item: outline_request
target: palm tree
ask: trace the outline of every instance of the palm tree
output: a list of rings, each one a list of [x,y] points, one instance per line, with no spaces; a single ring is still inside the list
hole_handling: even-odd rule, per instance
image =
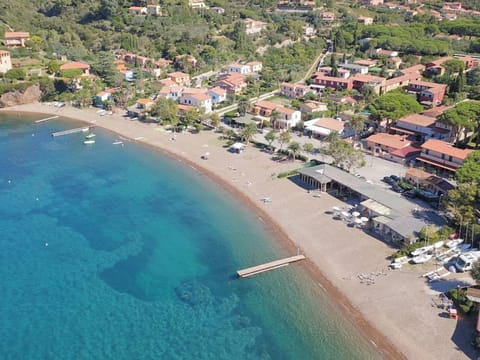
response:
[[[293,161],[295,161],[296,156],[299,152],[301,148],[300,144],[297,142],[291,142],[288,147],[289,150],[293,158]]]
[[[332,144],[338,142],[340,140],[340,136],[339,136],[338,132],[334,131],[331,131],[327,136],[325,139],[326,142],[330,144]]]
[[[243,99],[239,101],[238,106],[238,112],[241,116],[245,116],[245,115],[250,109],[250,103],[247,99]]]
[[[247,146],[249,142],[253,136],[256,132],[257,131],[257,127],[255,123],[249,123],[242,129],[241,134],[242,137],[247,144]]]
[[[313,153],[315,149],[313,144],[311,143],[305,143],[303,146],[303,150],[308,153],[312,154]]]
[[[359,133],[363,130],[365,123],[363,119],[359,116],[354,116],[350,121],[350,126],[354,132],[354,139],[358,140]]]
[[[270,116],[270,119],[271,125],[274,129],[276,125],[276,122],[278,119],[280,115],[276,110],[273,110]]]

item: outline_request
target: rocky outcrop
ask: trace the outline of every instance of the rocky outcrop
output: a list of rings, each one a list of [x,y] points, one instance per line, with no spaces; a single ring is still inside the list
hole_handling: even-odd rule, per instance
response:
[[[32,85],[25,89],[23,92],[19,91],[13,91],[5,93],[0,96],[0,108],[23,104],[25,104],[39,101],[41,97],[41,91],[39,85]]]

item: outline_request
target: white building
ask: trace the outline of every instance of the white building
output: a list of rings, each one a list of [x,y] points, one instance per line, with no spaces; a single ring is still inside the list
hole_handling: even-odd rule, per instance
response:
[[[232,63],[228,65],[228,69],[227,72],[230,73],[238,73],[244,75],[249,74],[251,71],[251,69],[249,65],[245,64],[236,63]]]
[[[180,99],[180,104],[185,105],[193,106],[199,109],[203,109],[206,114],[211,113],[212,111],[212,100],[210,96],[205,93],[196,92],[192,93],[184,92]]]
[[[273,125],[276,128],[284,129],[288,129],[296,126],[301,120],[301,112],[297,110],[280,106],[275,109],[278,114],[275,121]]]
[[[1,50],[0,51],[0,73],[5,73],[11,69],[12,69],[12,66],[11,62],[10,53],[9,51]]]
[[[210,89],[209,89],[207,93],[211,98],[212,104],[215,105],[223,102],[226,100],[227,94],[225,89],[219,87],[215,87]]]

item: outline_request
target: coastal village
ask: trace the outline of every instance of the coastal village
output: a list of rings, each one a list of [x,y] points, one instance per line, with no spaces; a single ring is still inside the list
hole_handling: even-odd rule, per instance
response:
[[[111,46],[97,58],[44,50],[48,35],[38,29],[5,27],[0,48],[1,106],[21,106],[17,99],[34,87],[45,113],[60,114],[67,109],[94,113],[96,125],[116,121],[145,126],[167,136],[172,149],[187,141],[181,136],[189,133],[190,139],[208,136],[220,139],[228,161],[240,161],[248,167],[247,157],[257,152],[271,160],[272,179],[292,184],[323,210],[326,223],[375,243],[385,245],[390,251],[374,269],[342,277],[373,289],[382,277],[408,274],[411,281],[427,287],[436,298],[435,308],[445,324],[461,323],[463,336],[461,351],[447,358],[465,358],[477,353],[480,341],[480,313],[480,250],[480,11],[469,3],[447,2],[362,0],[344,3],[308,1],[279,1],[262,10],[269,18],[251,11],[229,18],[231,9],[224,2],[188,0],[181,7],[194,17],[224,21],[206,36],[210,45],[181,46],[157,56],[138,45],[139,39],[124,38],[119,46]],[[171,6],[151,1],[140,6],[138,1],[117,11],[134,24],[155,23],[173,16]],[[306,48],[311,49],[307,63],[288,63],[284,68],[273,61],[289,48],[300,59]],[[213,148],[195,155],[207,170],[216,161]],[[281,200],[267,193],[256,197],[257,205],[266,209]],[[215,50],[226,45],[239,50],[227,57]],[[288,35],[274,39],[270,34],[275,29]],[[395,290],[381,284],[384,293],[393,296]],[[287,19],[278,27],[273,21],[276,17]],[[253,180],[246,180],[246,190],[255,186]],[[93,136],[84,140],[87,145],[95,145]],[[382,302],[376,302],[378,312],[382,312]],[[184,34],[189,42],[193,35]]]

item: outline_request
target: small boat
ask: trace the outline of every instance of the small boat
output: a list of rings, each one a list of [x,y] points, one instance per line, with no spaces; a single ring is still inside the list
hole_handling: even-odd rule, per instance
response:
[[[464,239],[457,238],[459,239],[455,239],[448,241],[445,245],[449,248],[454,248],[463,243]]]
[[[419,256],[433,250],[434,249],[433,245],[429,245],[424,247],[418,248],[412,252],[411,251],[411,255],[415,257],[418,256]]]
[[[91,139],[95,137],[96,135],[94,133],[90,133],[86,135],[85,138],[87,139]]]
[[[412,258],[412,262],[416,264],[422,264],[428,261],[432,258],[432,255],[430,254],[421,254],[423,255],[414,256],[416,257]]]
[[[444,242],[445,241],[439,241],[433,244],[434,249],[440,249],[442,246],[443,248]]]
[[[123,145],[123,142],[121,141],[116,141],[111,144],[115,145]]]
[[[95,140],[85,140],[83,143],[86,145],[88,145],[95,144]]]

